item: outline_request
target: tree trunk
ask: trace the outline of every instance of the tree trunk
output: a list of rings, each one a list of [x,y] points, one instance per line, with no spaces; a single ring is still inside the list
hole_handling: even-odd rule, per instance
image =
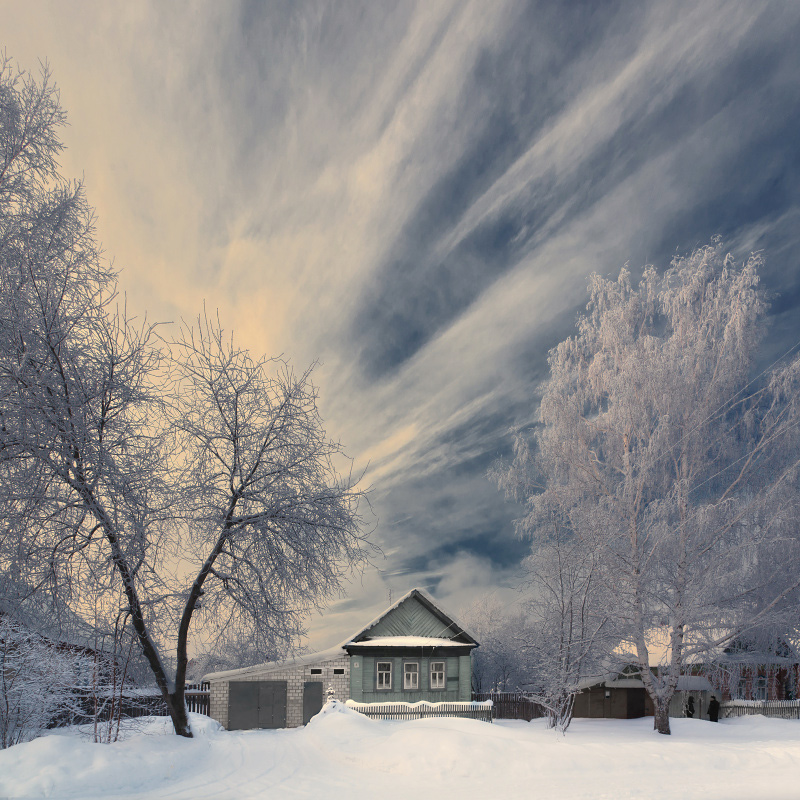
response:
[[[182,736],[189,738],[193,737],[186,709],[184,693],[184,688],[183,684],[180,688],[176,687],[176,691],[169,694],[168,708],[174,728],[176,734]]]
[[[664,700],[662,697],[654,701],[654,728],[659,734],[670,735],[671,733],[669,719],[669,700]]]

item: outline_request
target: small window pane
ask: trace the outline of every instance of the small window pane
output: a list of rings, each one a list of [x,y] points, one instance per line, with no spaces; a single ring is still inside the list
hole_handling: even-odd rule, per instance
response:
[[[406,662],[404,665],[404,689],[409,690],[417,690],[419,687],[419,664],[416,662]]]
[[[433,690],[441,690],[446,688],[445,673],[445,661],[432,661],[430,667],[430,688]]]
[[[391,672],[392,672],[392,662],[377,662],[377,690],[390,690],[392,686]]]

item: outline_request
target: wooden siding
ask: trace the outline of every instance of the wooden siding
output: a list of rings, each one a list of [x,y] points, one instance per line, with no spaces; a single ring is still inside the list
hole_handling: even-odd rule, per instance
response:
[[[413,703],[422,700],[433,702],[442,702],[469,701],[471,696],[470,686],[471,678],[469,656],[419,656],[413,653],[408,653],[401,655],[393,654],[384,656],[380,655],[352,656],[360,660],[360,666],[355,668],[351,662],[351,698],[359,702],[408,702]],[[402,689],[403,675],[403,663],[409,661],[417,662],[420,666],[420,690],[412,691]],[[446,690],[430,690],[430,661],[446,661]],[[392,665],[392,689],[388,691],[376,689],[376,665],[378,661],[390,661]],[[355,675],[361,673],[360,687]],[[462,672],[466,663],[466,675]]]
[[[459,670],[459,699],[463,701],[471,700],[471,655],[463,655],[458,658],[460,663]]]
[[[396,608],[366,633],[369,638],[374,638],[384,636],[419,636],[441,638],[455,638],[456,631],[422,604],[416,597],[411,597]]]
[[[647,694],[643,688],[609,688],[595,686],[578,693],[575,698],[573,714],[577,718],[605,718],[628,719],[641,717],[646,715],[645,699]]]

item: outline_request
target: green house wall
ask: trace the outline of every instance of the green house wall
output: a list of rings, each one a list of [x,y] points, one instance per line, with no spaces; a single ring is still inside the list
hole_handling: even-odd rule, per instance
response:
[[[422,656],[412,652],[405,652],[383,655],[351,655],[350,682],[350,694],[352,699],[358,702],[416,702],[420,701],[437,702],[470,701],[471,697],[471,663],[469,655],[453,656]],[[402,690],[403,672],[404,661],[414,661],[420,664],[420,689],[416,691]],[[389,691],[376,689],[376,661],[391,661],[393,665],[392,672],[393,688]],[[431,690],[429,686],[430,674],[430,661],[446,661],[446,690]]]

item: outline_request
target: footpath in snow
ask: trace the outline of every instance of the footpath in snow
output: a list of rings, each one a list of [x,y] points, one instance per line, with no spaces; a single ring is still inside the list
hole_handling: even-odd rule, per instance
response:
[[[205,716],[190,715],[196,738],[189,740],[173,736],[167,718],[148,718],[127,730],[125,740],[112,744],[95,744],[72,728],[0,752],[0,798],[117,798],[180,799],[315,798],[336,800],[356,797],[405,798],[422,794],[439,798],[584,798],[755,799],[788,800],[800,796],[800,722],[750,717],[715,724],[700,720],[672,720],[673,737],[655,735],[651,720],[575,720],[566,737],[558,737],[540,721],[487,723],[458,719],[430,719],[408,722],[371,721],[339,703],[331,703],[304,728],[294,730],[227,732]]]

